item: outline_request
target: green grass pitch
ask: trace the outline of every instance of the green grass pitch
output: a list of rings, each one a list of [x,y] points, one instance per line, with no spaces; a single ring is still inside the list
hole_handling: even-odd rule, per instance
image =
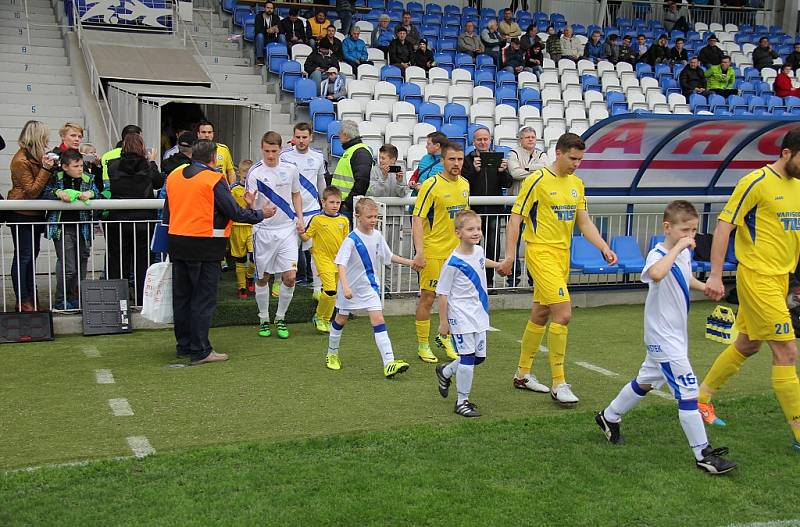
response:
[[[342,371],[324,369],[325,338],[308,323],[290,325],[292,339],[258,338],[255,325],[212,329],[215,349],[231,354],[229,363],[175,369],[173,334],[165,330],[96,338],[64,337],[53,342],[0,347],[0,525],[625,525],[648,526],[724,525],[799,519],[800,509],[795,492],[800,459],[790,448],[791,435],[770,388],[770,356],[764,352],[750,360],[717,397],[717,412],[730,423],[726,428],[708,430],[713,445],[727,445],[740,467],[729,476],[714,478],[697,470],[679,426],[675,401],[651,396],[623,421],[624,447],[610,446],[593,423],[593,412],[604,407],[642,362],[642,305],[576,309],[568,336],[567,375],[581,401],[575,410],[558,407],[545,395],[521,392],[510,387],[527,311],[493,311],[487,361],[476,369],[472,398],[485,416],[470,421],[453,414],[454,393],[445,401],[438,396],[433,366],[416,360],[413,317],[389,317],[387,324],[397,357],[411,362],[409,373],[385,381],[367,317],[357,317],[346,326],[341,344]],[[690,317],[691,359],[700,379],[723,346],[704,339],[704,320],[714,307],[709,303],[694,303]],[[126,437],[145,436],[158,453],[143,459],[110,459],[131,454]],[[107,401],[125,397],[135,415],[114,418]],[[533,372],[549,383],[547,355],[539,354]],[[96,384],[97,369],[111,369],[115,384]],[[612,378],[578,366],[583,361],[618,374]],[[47,466],[29,472],[19,468],[91,460],[79,466]],[[84,351],[96,348],[100,357],[87,357]]]

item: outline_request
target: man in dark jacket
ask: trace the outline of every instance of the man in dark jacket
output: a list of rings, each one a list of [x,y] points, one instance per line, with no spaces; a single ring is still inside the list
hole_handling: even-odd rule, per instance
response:
[[[229,189],[226,179],[221,175],[210,190],[213,194],[212,205],[213,211],[197,211],[198,200],[192,199],[207,191],[206,185],[216,177],[213,168],[217,155],[214,141],[197,141],[192,150],[192,163],[172,175],[167,182],[168,191],[163,210],[163,223],[169,226],[168,250],[172,264],[172,295],[177,356],[190,358],[192,365],[228,360],[227,354],[214,352],[208,338],[210,325],[217,301],[217,288],[221,271],[219,263],[225,256],[228,235],[215,235],[225,231],[230,221],[255,224],[275,214],[275,205],[267,204],[260,210],[242,209],[236,202]],[[207,236],[195,234],[200,220],[209,221]],[[245,194],[245,202],[252,204],[255,196],[251,194]]]
[[[353,196],[360,195],[365,195],[369,187],[373,158],[369,147],[363,144],[359,134],[358,125],[355,121],[345,120],[341,125],[339,136],[344,152],[338,163],[332,176],[331,185],[340,189],[343,197],[341,212],[350,218],[352,223],[353,207]]]
[[[314,81],[318,89],[326,72],[332,67],[339,70],[339,62],[332,54],[329,43],[327,39],[321,39],[316,48],[308,57],[304,65],[304,69],[310,79]]]
[[[724,53],[717,45],[717,39],[713,34],[707,38],[707,46],[703,47],[698,54],[699,62],[705,67],[712,65],[720,65]]]
[[[197,142],[197,137],[195,133],[191,132],[183,132],[178,138],[177,142],[178,152],[174,154],[162,162],[161,171],[164,177],[168,177],[171,172],[180,166],[191,163],[192,146]]]
[[[265,5],[265,11],[257,15],[255,19],[255,41],[254,41],[256,60],[256,65],[264,65],[265,46],[270,43],[279,42],[281,37],[280,32],[280,17],[274,13],[274,4],[268,1]]]
[[[632,39],[630,35],[625,35],[619,50],[619,62],[625,62],[633,65],[636,63],[637,57],[636,51],[632,45]]]
[[[326,29],[326,38],[322,39],[328,43],[331,50],[333,56],[340,62],[344,60],[343,52],[342,47],[342,42],[336,36],[336,28],[332,25]]]
[[[461,175],[470,183],[470,196],[501,196],[504,189],[510,188],[513,184],[513,178],[507,169],[507,163],[504,159],[498,168],[485,166],[481,161],[480,153],[489,151],[493,137],[487,128],[481,128],[474,133],[473,144],[476,150],[465,157]],[[499,215],[504,213],[504,205],[478,205],[472,207],[478,214],[482,215],[482,228],[485,239],[485,250],[487,258],[497,260],[501,238],[499,231],[500,227],[498,220]],[[493,288],[494,269],[486,268],[487,285]]]
[[[679,81],[682,92],[687,98],[693,93],[705,94],[706,90],[706,81],[704,71],[699,65],[699,59],[696,57],[692,57],[686,67],[684,67],[679,76]]]
[[[403,72],[412,62],[412,57],[414,52],[414,48],[410,41],[406,40],[408,32],[404,26],[398,25],[395,32],[396,38],[391,41],[388,49],[389,63],[400,68]]]
[[[307,44],[309,39],[307,32],[306,27],[299,18],[299,12],[298,8],[291,8],[289,12],[289,16],[280,22],[280,31],[286,40],[288,52],[291,58],[292,52],[292,47],[297,44]]]
[[[650,47],[647,51],[645,56],[645,60],[650,66],[655,67],[655,65],[668,61],[670,51],[667,45],[668,40],[666,35],[663,34],[658,37],[657,43]]]
[[[800,66],[800,43],[794,43],[794,50],[788,55],[784,61],[784,64],[790,65],[795,72]]]
[[[685,41],[682,37],[675,40],[675,46],[670,49],[669,59],[672,64],[687,64],[689,59],[687,50],[684,46]]]
[[[530,69],[525,67],[525,53],[521,48],[519,39],[515,37],[516,38],[511,38],[509,45],[501,51],[502,59],[502,66],[504,70],[515,74],[516,75],[525,70],[531,71]]]
[[[771,47],[767,37],[763,37],[759,39],[758,47],[755,48],[752,53],[752,57],[753,67],[760,71],[765,67],[769,68],[773,68],[773,59],[777,59],[779,55]]]

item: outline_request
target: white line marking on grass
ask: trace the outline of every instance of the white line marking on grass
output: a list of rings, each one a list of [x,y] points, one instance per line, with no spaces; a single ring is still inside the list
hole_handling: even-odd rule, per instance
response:
[[[788,520],[781,520],[765,522],[741,523],[731,524],[726,527],[795,527],[800,526],[800,519],[790,519]]]
[[[657,396],[665,399],[670,400],[674,399],[673,395],[670,394],[666,392],[659,390],[651,390],[650,394],[651,393]]]
[[[493,326],[489,326],[488,331],[496,332],[500,332],[502,330],[492,327]]]
[[[587,362],[580,361],[576,361],[575,364],[580,366],[591,371],[593,371],[602,375],[610,377],[618,377],[619,375],[618,373],[614,372]]]
[[[98,349],[94,346],[87,346],[81,349],[87,358],[98,358],[100,357],[100,353]]]
[[[133,416],[134,413],[130,405],[126,399],[122,398],[118,399],[110,399],[108,402],[114,416]]]
[[[97,384],[114,384],[115,382],[113,375],[111,370],[105,369],[95,369],[95,375]]]
[[[118,461],[134,459],[134,456],[116,456],[118,457],[106,458],[102,458],[82,460],[62,463],[39,465],[7,470],[3,474],[12,474],[22,472],[32,472],[47,468],[65,468],[86,466],[90,464],[105,461]]]
[[[156,453],[155,449],[150,444],[148,440],[145,436],[132,436],[127,438],[128,444],[136,458],[143,458]]]
[[[549,349],[544,345],[540,345],[539,348],[539,352],[544,353],[548,353],[549,351]],[[517,343],[521,344],[522,342],[522,340],[517,340]]]

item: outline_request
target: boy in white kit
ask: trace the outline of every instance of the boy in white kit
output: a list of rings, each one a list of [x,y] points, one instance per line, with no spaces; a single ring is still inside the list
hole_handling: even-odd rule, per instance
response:
[[[285,339],[290,336],[285,321],[285,315],[293,296],[297,268],[298,246],[298,233],[304,232],[303,206],[300,191],[299,172],[295,166],[279,161],[282,139],[278,133],[270,131],[262,136],[261,145],[263,160],[254,165],[247,174],[246,187],[247,192],[257,192],[253,207],[261,207],[264,202],[270,202],[278,209],[275,215],[253,226],[254,257],[256,268],[255,295],[260,317],[259,335],[265,337],[271,336],[269,307],[270,293],[268,284],[270,275],[280,275],[281,281],[275,324],[279,338]]]
[[[644,334],[647,356],[636,377],[624,387],[606,409],[596,414],[595,421],[612,444],[623,444],[619,423],[623,415],[636,406],[650,390],[659,388],[667,382],[678,402],[680,423],[696,459],[696,467],[712,474],[724,474],[736,468],[737,464],[722,457],[728,452],[728,448],[713,449],[708,442],[702,418],[698,410],[698,383],[688,358],[688,314],[690,306],[690,289],[704,291],[704,285],[691,274],[691,251],[695,246],[695,237],[699,221],[697,210],[688,201],[676,200],[666,206],[663,219],[665,239],[648,254],[640,279],[649,286],[645,305]]]
[[[480,215],[471,210],[463,210],[457,214],[454,220],[455,232],[461,243],[446,260],[437,283],[436,292],[439,296],[439,335],[450,335],[459,358],[447,364],[440,364],[435,368],[440,396],[447,398],[453,375],[455,375],[458,395],[454,412],[465,417],[480,417],[480,413],[469,399],[475,367],[483,362],[486,356],[486,332],[489,328],[489,303],[485,267],[494,268],[497,262],[487,259],[480,244],[482,236]]]
[[[357,310],[367,310],[373,328],[375,340],[382,358],[384,377],[390,378],[409,369],[409,364],[402,360],[395,360],[391,343],[386,328],[382,310],[377,266],[382,263],[387,266],[395,263],[410,266],[412,260],[393,255],[381,233],[375,229],[378,217],[378,206],[371,198],[361,198],[355,205],[355,218],[356,228],[346,237],[339,250],[335,260],[338,270],[339,286],[337,290],[336,307],[338,311],[331,325],[326,362],[326,367],[332,370],[340,370],[339,349],[343,327],[347,323],[350,312]]]

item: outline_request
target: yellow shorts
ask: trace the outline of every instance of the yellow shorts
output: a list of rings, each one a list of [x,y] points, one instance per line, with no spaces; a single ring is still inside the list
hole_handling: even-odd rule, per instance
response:
[[[788,293],[788,275],[763,275],[747,268],[740,264],[737,270],[736,282],[739,305],[735,326],[738,331],[745,334],[752,340],[790,341],[796,339],[786,301]]]
[[[337,282],[338,276],[337,267],[333,262],[328,259],[317,259],[315,255],[315,262],[322,285],[322,291],[337,291]]]
[[[443,266],[446,259],[426,258],[426,265],[419,273],[419,281],[421,290],[435,291],[437,286],[439,277]]]
[[[534,281],[533,301],[542,305],[551,305],[571,301],[567,285],[570,269],[570,251],[541,245],[527,244],[525,255],[526,266]]]
[[[240,258],[244,257],[249,253],[253,253],[253,244],[252,225],[232,225],[229,241],[231,257]]]

